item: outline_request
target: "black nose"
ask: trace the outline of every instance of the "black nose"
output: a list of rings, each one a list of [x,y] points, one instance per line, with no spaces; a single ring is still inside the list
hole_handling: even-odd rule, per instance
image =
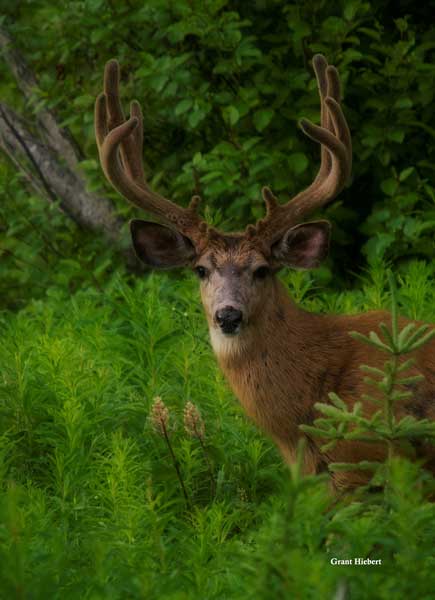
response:
[[[228,307],[216,311],[215,318],[221,329],[225,333],[234,333],[242,321],[243,315],[242,311],[236,309],[232,307]]]

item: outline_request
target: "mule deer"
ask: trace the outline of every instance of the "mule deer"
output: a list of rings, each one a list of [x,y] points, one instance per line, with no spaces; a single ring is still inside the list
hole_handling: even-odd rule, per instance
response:
[[[201,295],[209,327],[211,342],[219,364],[248,415],[274,440],[287,463],[293,460],[297,440],[302,434],[298,425],[312,422],[316,415],[314,403],[327,400],[329,392],[334,391],[351,406],[366,391],[359,364],[383,365],[384,355],[347,335],[351,329],[367,334],[387,317],[382,311],[352,316],[316,315],[296,307],[276,275],[279,269],[286,267],[309,269],[317,266],[328,252],[330,224],[324,220],[301,222],[308,214],[330,202],[343,188],[350,178],[352,157],[350,132],[340,104],[340,86],[337,70],[319,54],[312,59],[320,96],[321,126],[316,125],[304,119],[300,123],[303,133],[321,145],[321,163],[317,176],[309,187],[284,204],[280,204],[267,187],[262,190],[267,215],[241,233],[223,233],[206,224],[197,213],[199,197],[195,195],[187,208],[180,207],[151,189],[146,181],[142,163],[143,126],[140,105],[132,101],[129,120],[124,118],[119,98],[119,65],[114,59],[105,68],[104,91],[97,99],[95,117],[96,136],[102,168],[109,181],[129,201],[160,219],[165,225],[139,220],[131,220],[131,234],[136,253],[148,266],[159,269],[189,267],[195,270],[201,282]],[[319,451],[319,442],[307,436],[304,471],[313,473],[322,470],[332,461],[356,462],[363,459],[378,460],[384,458],[384,449],[373,444],[342,441],[326,455]],[[433,419],[435,415],[435,341],[416,353],[416,372],[425,375],[425,381],[416,387],[412,406],[402,406],[400,410]],[[336,486],[353,486],[366,481],[361,471],[336,473],[333,477]],[[364,406],[366,413],[371,415],[371,406]]]

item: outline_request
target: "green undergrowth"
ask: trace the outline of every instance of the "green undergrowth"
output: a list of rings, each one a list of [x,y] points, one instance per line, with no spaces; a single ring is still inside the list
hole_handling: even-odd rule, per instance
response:
[[[428,496],[431,481],[418,465],[394,460],[388,494],[359,493],[333,500],[323,477],[301,478],[296,469],[291,476],[271,443],[246,419],[219,372],[210,348],[194,276],[155,275],[131,281],[116,274],[99,289],[90,286],[71,295],[60,287],[50,288],[42,299],[30,301],[20,312],[4,311],[1,316],[0,375],[0,596],[6,598],[172,599],[245,598],[430,598],[435,588],[435,509]],[[390,306],[383,265],[367,271],[355,289],[332,292],[307,272],[283,276],[296,300],[309,310],[347,313]],[[413,261],[399,272],[399,307],[410,318],[435,321],[435,291],[432,266]],[[149,418],[156,397],[160,397],[169,411],[167,430],[188,498],[187,504],[165,440]],[[203,443],[183,426],[183,411],[188,400],[198,408],[205,428]],[[382,566],[331,566],[331,557],[382,559]]]

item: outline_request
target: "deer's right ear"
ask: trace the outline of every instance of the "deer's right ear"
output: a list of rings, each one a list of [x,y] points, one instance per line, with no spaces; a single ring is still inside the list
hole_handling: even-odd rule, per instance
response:
[[[130,229],[134,248],[137,255],[144,263],[153,268],[166,269],[177,267],[181,267],[190,265],[195,257],[195,250],[193,245],[188,238],[173,230],[165,226],[158,224],[137,219],[130,221]]]

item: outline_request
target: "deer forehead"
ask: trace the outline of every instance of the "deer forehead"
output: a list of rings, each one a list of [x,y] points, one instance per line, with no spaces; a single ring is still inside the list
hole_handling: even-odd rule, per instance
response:
[[[202,255],[198,262],[205,265],[209,268],[217,271],[224,275],[236,275],[248,270],[267,263],[263,255],[257,250],[245,246],[244,248],[220,249],[213,249],[209,250]]]

